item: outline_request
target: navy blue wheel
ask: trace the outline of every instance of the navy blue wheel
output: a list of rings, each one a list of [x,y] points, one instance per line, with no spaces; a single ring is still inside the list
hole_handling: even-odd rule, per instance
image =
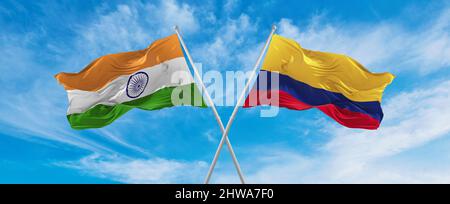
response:
[[[140,96],[144,91],[148,83],[149,79],[147,73],[143,72],[137,72],[129,77],[126,89],[127,96],[131,98],[136,98]]]

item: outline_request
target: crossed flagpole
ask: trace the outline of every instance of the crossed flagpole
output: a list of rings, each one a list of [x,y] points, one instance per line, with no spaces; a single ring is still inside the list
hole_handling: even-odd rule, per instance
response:
[[[245,184],[244,176],[241,169],[238,161],[230,141],[228,137],[228,133],[236,115],[239,108],[241,106],[246,95],[246,93],[256,74],[264,54],[267,49],[271,39],[276,30],[276,26],[273,24],[271,32],[269,36],[266,41],[265,45],[261,51],[250,76],[244,87],[229,119],[226,127],[224,127],[223,123],[218,113],[214,103],[208,92],[196,67],[186,47],[182,37],[179,30],[178,26],[175,26],[174,29],[177,35],[189,61],[192,66],[195,76],[198,80],[208,102],[221,129],[222,135],[221,139],[212,161],[208,172],[204,182],[206,184],[208,184],[224,144],[226,142],[229,151],[241,183]]]

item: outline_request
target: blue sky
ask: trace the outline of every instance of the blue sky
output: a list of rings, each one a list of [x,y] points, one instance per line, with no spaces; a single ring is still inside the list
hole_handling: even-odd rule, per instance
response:
[[[172,25],[179,25],[195,62],[202,63],[204,71],[250,70],[273,24],[278,25],[278,34],[295,39],[305,48],[347,54],[358,60],[373,72],[389,71],[398,76],[385,92],[383,103],[385,118],[379,131],[345,129],[316,110],[298,111],[281,110],[276,118],[260,118],[258,109],[240,110],[230,132],[230,138],[248,182],[253,183],[450,183],[450,106],[450,1],[371,1],[365,0],[321,1],[174,1],[13,1],[0,1],[0,81],[2,98],[0,104],[0,183],[202,183],[220,138],[219,129],[210,110],[187,107],[179,107],[150,112],[133,110],[106,128],[80,131],[72,130],[66,120],[67,97],[64,89],[55,82],[53,75],[62,71],[76,73],[96,57],[111,53],[143,49],[156,39],[172,34]],[[225,147],[211,181],[215,183],[235,183],[239,182]],[[227,121],[233,107],[218,107],[222,120]]]

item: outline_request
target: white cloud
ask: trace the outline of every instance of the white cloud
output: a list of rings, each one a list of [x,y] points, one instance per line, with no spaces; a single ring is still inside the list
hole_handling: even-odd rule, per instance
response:
[[[53,77],[54,73],[46,67],[37,63],[38,59],[42,54],[29,47],[30,42],[42,37],[32,33],[27,35],[17,34],[1,35],[0,40],[0,54],[8,57],[0,59],[2,73],[8,73],[0,76],[0,84],[4,87],[0,92],[4,96],[0,103],[0,125],[4,134],[39,144],[51,145],[56,148],[75,148],[86,150],[93,154],[78,161],[56,163],[56,165],[75,169],[101,177],[127,183],[176,183],[180,182],[191,183],[200,183],[206,170],[206,164],[200,161],[189,162],[164,159],[152,156],[151,151],[143,148],[141,143],[136,143],[138,135],[131,141],[123,131],[128,129],[110,127],[99,130],[75,131],[70,128],[65,115],[67,102],[66,94]],[[74,27],[76,36],[73,42],[64,42],[68,44],[49,44],[62,60],[58,67],[69,67],[74,71],[79,71],[89,61],[101,55],[108,53],[140,49],[148,46],[152,39],[173,33],[172,25],[179,24],[185,33],[193,32],[198,28],[197,21],[193,14],[193,9],[185,4],[181,4],[174,1],[162,1],[158,4],[138,4],[118,5],[110,11],[103,9],[96,10],[96,15],[86,25],[78,25]],[[157,111],[148,118],[154,117],[160,119],[171,111]],[[141,123],[148,128],[158,127],[157,123],[150,124],[146,121],[139,120],[132,123]],[[125,155],[135,155],[137,154],[149,159],[134,159]],[[123,119],[121,123],[131,123]],[[144,21],[150,15],[149,22]],[[144,134],[148,134],[148,130]]]
[[[68,125],[65,116],[65,110],[64,103],[67,99],[61,90],[54,89],[57,85],[52,76],[54,74],[45,69],[39,64],[35,62],[38,55],[29,48],[27,46],[39,36],[35,33],[28,33],[22,36],[14,35],[10,33],[3,35],[0,39],[0,54],[3,56],[0,60],[2,75],[0,75],[0,80],[2,100],[0,102],[0,120],[3,133],[17,138],[35,142],[46,143],[50,141],[57,142],[51,145],[59,145],[64,144],[83,149],[98,152],[111,152],[112,150],[89,139],[78,135],[67,129]],[[34,71],[29,71],[31,67]]]
[[[183,33],[190,33],[196,31],[199,27],[197,18],[194,15],[194,9],[188,5],[179,3],[174,0],[168,0],[155,3],[142,3],[136,2],[128,4],[117,5],[112,11],[106,11],[100,8],[97,12],[97,18],[94,18],[92,22],[85,25],[77,26],[75,32],[79,33],[78,45],[77,49],[82,51],[82,53],[86,53],[89,58],[94,58],[106,54],[118,52],[130,51],[147,47],[154,40],[174,33],[173,26],[178,25],[181,27]]]
[[[178,3],[174,0],[165,0],[160,2],[160,5],[147,4],[147,8],[146,12],[147,16],[147,20],[152,24],[156,25],[155,28],[161,29],[165,32],[169,33],[173,33],[172,26],[178,25],[184,33],[188,33],[192,32],[197,31],[199,27],[199,23],[197,19],[194,15],[194,8],[189,6],[188,4],[182,3],[183,4]]]
[[[145,159],[135,159],[113,156],[105,157],[97,154],[93,154],[78,161],[70,162],[57,163],[57,165],[65,167],[77,169],[90,175],[106,178],[125,183],[200,183],[203,176],[206,173],[208,165],[202,161],[187,162],[185,161],[169,160],[161,158]]]
[[[258,148],[254,151],[259,153],[253,158],[253,162],[255,162],[257,167],[254,169],[248,168],[249,174],[246,174],[247,182],[250,183],[302,183],[304,178],[312,179],[313,168],[316,168],[311,160],[297,153],[284,150],[269,148],[265,149]],[[223,180],[221,180],[220,177],[218,182],[227,182]]]
[[[406,150],[423,145],[442,136],[447,135],[450,131],[450,124],[447,120],[450,113],[450,108],[445,104],[450,104],[450,81],[440,83],[436,86],[425,89],[420,89],[412,92],[400,94],[388,100],[386,104],[383,108],[385,113],[385,118],[380,129],[376,131],[359,131],[341,128],[334,130],[336,137],[325,148],[334,155],[336,165],[348,167],[340,170],[343,175],[350,174],[364,167],[365,163],[381,158],[397,154]]]
[[[228,13],[232,12],[234,8],[238,5],[239,2],[236,0],[227,0],[223,6],[224,10]]]
[[[11,88],[11,81],[20,79],[21,81],[25,78],[30,76],[30,73],[26,70],[30,67],[38,67],[37,63],[33,62],[34,53],[27,48],[27,44],[31,43],[35,38],[35,36],[31,34],[25,34],[21,36],[16,36],[9,34],[4,33],[0,37],[0,56],[2,56],[0,59],[0,69],[2,73],[0,76],[0,82],[6,84],[4,85]]]
[[[399,160],[394,158],[386,158],[368,163],[359,171],[344,175],[340,174],[341,168],[346,168],[345,163],[338,166],[330,165],[334,161],[333,156],[329,154],[321,155],[316,155],[312,157],[293,151],[274,149],[270,146],[263,149],[254,150],[259,153],[249,155],[243,160],[241,158],[241,164],[244,168],[244,172],[247,183],[450,183],[450,177],[448,173],[450,170],[450,165],[431,165],[427,166],[422,163],[414,164],[415,157],[409,157],[403,160]],[[213,177],[214,183],[238,183],[239,181],[234,169],[226,168],[228,169],[217,169]],[[443,162],[448,163],[448,160],[442,160]],[[232,165],[231,163],[226,165]]]
[[[427,74],[450,66],[450,23],[450,9],[447,8],[442,10],[437,17],[430,18],[428,22],[414,30],[409,30],[400,22],[394,20],[376,23],[348,23],[344,24],[328,22],[324,15],[318,15],[313,17],[310,22],[305,28],[301,28],[295,25],[291,19],[281,19],[279,23],[279,34],[296,40],[304,47],[309,49],[341,53],[349,55],[366,65],[370,68],[376,70],[388,70],[394,72],[399,72],[405,70],[414,71],[418,71],[423,74]]]
[[[55,144],[67,144],[71,146],[96,152],[113,152],[112,150],[85,137],[72,131],[68,130],[68,124],[65,117],[65,109],[60,106],[58,101],[50,98],[57,98],[60,94],[56,92],[47,90],[46,92],[38,91],[49,87],[38,81],[32,89],[13,95],[7,96],[1,101],[0,116],[0,120],[3,125],[7,125],[4,130],[12,136],[27,140],[42,139],[47,141],[59,142]]]
[[[220,134],[220,132],[216,132],[219,130],[215,129],[210,129],[208,130],[203,134],[204,136],[207,140],[209,142],[213,144],[217,144],[218,142],[218,138],[217,138]]]
[[[98,135],[101,135],[113,141],[118,144],[122,145],[122,146],[130,149],[143,154],[144,155],[148,156],[152,156],[152,154],[146,150],[141,147],[130,143],[125,140],[121,135],[119,131],[110,130],[103,128],[104,129],[100,129],[96,130],[101,134]]]
[[[97,9],[94,16],[86,24],[66,25],[68,29],[74,29],[76,36],[70,41],[63,44],[47,44],[53,53],[48,54],[31,46],[46,37],[46,29],[28,33],[8,33],[0,37],[0,54],[4,56],[0,60],[2,74],[0,78],[0,84],[3,88],[0,92],[4,97],[0,102],[0,121],[5,133],[12,136],[21,135],[17,138],[52,144],[64,144],[98,153],[116,153],[113,149],[109,148],[104,139],[111,141],[121,146],[146,155],[150,154],[138,146],[129,143],[117,132],[113,128],[99,131],[93,130],[88,132],[92,137],[86,137],[84,132],[71,130],[65,116],[67,101],[64,90],[57,83],[53,76],[58,71],[70,71],[61,69],[55,70],[45,65],[39,64],[43,57],[54,60],[51,66],[68,67],[73,71],[78,71],[91,60],[104,54],[144,48],[150,44],[151,34],[157,34],[166,35],[172,27],[167,30],[156,28],[172,22],[190,26],[186,31],[195,31],[198,22],[193,14],[193,9],[185,4],[181,4],[175,1],[162,1],[157,4],[146,4],[134,3],[117,5],[111,10],[103,8]],[[149,26],[144,23],[148,12],[153,15],[151,20],[156,23]],[[168,113],[165,112],[153,113],[154,117]]]
[[[411,169],[390,163],[393,156],[426,144],[449,133],[450,127],[445,123],[450,111],[445,105],[450,102],[448,89],[450,82],[446,81],[436,86],[402,94],[390,99],[384,107],[386,117],[381,129],[376,132],[355,131],[336,127],[327,131],[334,138],[324,146],[320,155],[306,156],[294,151],[274,150],[249,155],[248,177],[250,182],[280,182],[284,183],[315,182],[450,182],[447,166],[434,169],[415,166]],[[23,133],[32,137],[64,144],[91,151],[95,154],[74,162],[59,163],[59,165],[77,169],[94,175],[128,183],[150,183],[201,182],[208,164],[201,161],[189,162],[159,158],[134,160],[124,156],[103,156],[117,153],[101,142],[70,130],[64,117],[66,96],[62,89],[57,89],[51,73],[39,67],[36,53],[26,45],[33,35],[19,35],[15,37],[1,35],[0,40],[1,44],[0,55],[7,57],[0,58],[1,69],[0,84],[6,87],[0,91],[4,97],[1,102],[0,119],[3,130],[9,133]],[[385,71],[418,70],[423,73],[430,73],[450,66],[450,10],[446,9],[418,30],[408,30],[396,21],[362,25],[329,23],[317,15],[306,28],[300,28],[287,18],[279,21],[280,35],[294,38],[307,48],[344,53],[352,56],[372,68]],[[68,57],[66,66],[78,71],[88,61],[103,54],[143,48],[156,38],[172,33],[172,25],[178,24],[184,33],[192,33],[200,29],[196,8],[171,0],[158,3],[118,5],[111,11],[99,10],[91,22],[77,27],[77,45],[72,52],[82,55]],[[219,25],[212,40],[193,48],[199,59],[215,66],[207,69],[217,69],[228,63],[249,69],[256,59],[262,42],[251,41],[258,27],[245,13],[235,19],[227,19],[223,22],[211,13],[209,22]],[[148,152],[138,145],[131,144],[117,132],[108,130],[98,132],[108,140],[148,156]],[[232,175],[218,170],[217,182],[229,182]],[[9,83],[19,78],[21,83]],[[207,131],[206,138],[214,140]],[[34,72],[28,72],[31,66]]]
[[[426,160],[414,161],[416,156],[396,158],[400,153],[410,152],[442,137],[447,136],[450,132],[450,125],[448,121],[450,98],[450,81],[445,81],[431,87],[424,87],[414,91],[402,93],[389,99],[384,106],[385,118],[380,128],[376,131],[358,130],[345,128],[337,125],[332,121],[320,124],[332,138],[320,148],[320,152],[311,156],[306,156],[296,151],[270,147],[259,147],[249,154],[242,163],[246,166],[248,182],[253,183],[382,183],[443,183],[450,182],[450,177],[447,173],[450,169],[450,165],[437,165],[433,162],[426,164]],[[222,172],[217,177],[217,182],[225,182],[232,177],[234,172]],[[450,158],[441,156],[441,161],[448,163]]]
[[[91,56],[98,56],[112,52],[125,51],[129,51],[136,48],[136,44],[143,48],[147,45],[148,36],[138,22],[141,17],[140,17],[138,9],[129,5],[118,5],[116,10],[103,15],[99,15],[98,19],[87,25],[79,26],[78,31],[80,35],[79,49],[84,49]]]
[[[193,54],[199,58],[195,61],[202,62],[208,65],[212,65],[214,69],[224,69],[229,63],[233,63],[233,69],[242,65],[242,61],[238,61],[234,60],[244,53],[245,53],[256,48],[256,46],[250,39],[251,34],[257,30],[256,24],[250,20],[249,15],[243,14],[236,19],[229,19],[217,30],[216,34],[211,42],[207,42],[193,49]]]

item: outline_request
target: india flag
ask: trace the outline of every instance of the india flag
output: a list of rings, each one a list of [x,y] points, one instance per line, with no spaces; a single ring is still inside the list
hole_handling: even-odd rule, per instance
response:
[[[78,73],[60,73],[55,76],[59,83],[63,85],[68,94],[69,106],[67,112],[67,117],[71,127],[75,129],[98,128],[109,124],[133,108],[137,108],[145,110],[155,110],[180,105],[190,105],[200,107],[206,106],[189,70],[190,63],[185,59],[184,51],[176,34],[156,41],[147,48],[142,50],[108,55],[98,58]]]

